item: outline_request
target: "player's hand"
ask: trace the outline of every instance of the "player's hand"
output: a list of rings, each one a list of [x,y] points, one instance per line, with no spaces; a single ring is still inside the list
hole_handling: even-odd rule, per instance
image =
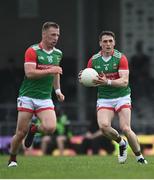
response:
[[[82,84],[81,79],[81,75],[83,71],[84,70],[81,70],[78,75],[78,79],[81,84]]]
[[[58,101],[63,102],[65,99],[65,95],[64,97],[63,93],[60,92],[56,94]]]
[[[82,71],[84,70],[81,70],[78,75],[78,78],[80,82]]]
[[[63,72],[61,67],[57,66],[51,66],[48,70],[49,73],[52,74],[62,74]]]
[[[107,79],[104,73],[98,76],[98,80],[94,80],[94,83],[97,85],[95,86],[103,85],[107,85]]]

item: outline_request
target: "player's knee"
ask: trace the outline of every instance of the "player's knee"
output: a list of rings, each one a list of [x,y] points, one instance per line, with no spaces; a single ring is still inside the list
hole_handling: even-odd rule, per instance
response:
[[[121,131],[125,134],[129,134],[127,133],[131,132],[131,128],[128,126],[123,126],[125,127],[121,127]]]
[[[56,126],[54,125],[50,125],[52,126],[44,126],[43,128],[45,133],[49,133],[50,134],[54,133],[55,129],[56,131]]]
[[[109,126],[106,124],[101,124],[101,127],[100,128],[105,135],[108,131]]]
[[[17,131],[16,136],[19,137],[17,138],[21,140],[24,139],[25,135],[26,137],[26,131],[24,130],[19,130],[21,131]]]

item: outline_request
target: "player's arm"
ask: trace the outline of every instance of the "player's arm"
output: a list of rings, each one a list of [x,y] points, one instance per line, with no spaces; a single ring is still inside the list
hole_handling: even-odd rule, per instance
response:
[[[115,87],[127,87],[128,86],[129,78],[129,71],[127,70],[120,70],[119,73],[119,78],[114,80],[108,80],[107,78],[107,84]],[[109,82],[110,81],[112,82]]]
[[[53,83],[55,91],[57,89],[61,89],[60,86],[60,76],[61,75],[57,74],[55,76],[54,74],[54,79]]]
[[[46,69],[38,69],[36,68],[37,62],[36,64],[37,58],[36,52],[31,48],[28,48],[25,54],[25,61],[24,66],[25,74],[27,77],[28,78],[35,79],[43,77],[50,74],[62,74],[62,68],[58,66],[53,66],[49,67]]]
[[[92,59],[91,57],[88,61],[87,66],[87,68],[92,68]],[[81,79],[81,75],[83,70],[81,70],[78,75],[78,79],[80,80]]]
[[[55,74],[54,77],[53,85],[54,85],[55,92],[57,97],[60,102],[64,101],[65,97],[61,91],[60,84],[60,74]]]
[[[92,68],[92,57],[88,60],[87,67],[88,68]]]
[[[122,55],[121,60],[120,58],[119,69],[118,74],[119,72],[119,78],[114,80],[107,80],[107,84],[115,87],[127,87],[129,82],[129,72],[128,61],[126,57],[127,56]]]

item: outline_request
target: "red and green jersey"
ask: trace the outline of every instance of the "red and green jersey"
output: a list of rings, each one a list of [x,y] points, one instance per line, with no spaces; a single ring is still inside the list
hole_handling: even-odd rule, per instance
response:
[[[19,96],[25,96],[38,99],[47,99],[51,98],[52,91],[53,87],[53,79],[54,79],[53,75],[48,75],[38,79],[30,79],[25,76],[19,91]],[[60,62],[62,58],[62,52],[59,50],[55,48],[53,48],[53,50],[49,52],[45,51],[42,47],[41,44],[35,44],[37,45],[33,45],[26,50],[25,55],[25,63],[34,63],[36,64],[36,68],[41,70],[42,69],[46,69],[53,65],[59,65]]]
[[[124,55],[120,52],[116,50],[115,49],[112,55],[108,61],[105,61],[102,57],[102,56],[101,52],[96,53],[98,54],[93,55],[91,59],[88,62],[88,63],[87,67],[92,68],[94,68],[101,76],[101,73],[104,73],[108,79],[114,80],[119,78],[119,71],[122,70],[129,70],[128,63],[128,61],[125,55]],[[116,87],[105,85],[101,86],[98,86],[98,98],[102,98],[111,99],[125,96],[131,93],[131,91],[129,85],[126,87]]]

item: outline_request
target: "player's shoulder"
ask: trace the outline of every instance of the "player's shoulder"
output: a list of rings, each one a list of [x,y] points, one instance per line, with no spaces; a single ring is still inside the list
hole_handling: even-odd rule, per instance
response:
[[[56,54],[62,55],[62,51],[61,50],[54,47],[54,49],[53,49]]]
[[[40,48],[39,45],[35,44],[30,46],[26,49],[25,53],[26,55],[29,54],[36,54],[36,51]]]
[[[38,45],[40,44],[34,44],[29,47],[30,48],[31,48],[36,51],[41,49],[42,48]]]
[[[97,53],[92,56],[92,60],[94,60],[100,57],[101,57],[101,53],[99,52]]]
[[[42,48],[39,47],[39,44],[34,44],[30,46],[26,49],[26,52],[30,52],[33,51],[33,52],[38,50]]]
[[[121,58],[123,55],[124,54],[116,49],[114,49],[113,56],[114,57],[121,59]]]

